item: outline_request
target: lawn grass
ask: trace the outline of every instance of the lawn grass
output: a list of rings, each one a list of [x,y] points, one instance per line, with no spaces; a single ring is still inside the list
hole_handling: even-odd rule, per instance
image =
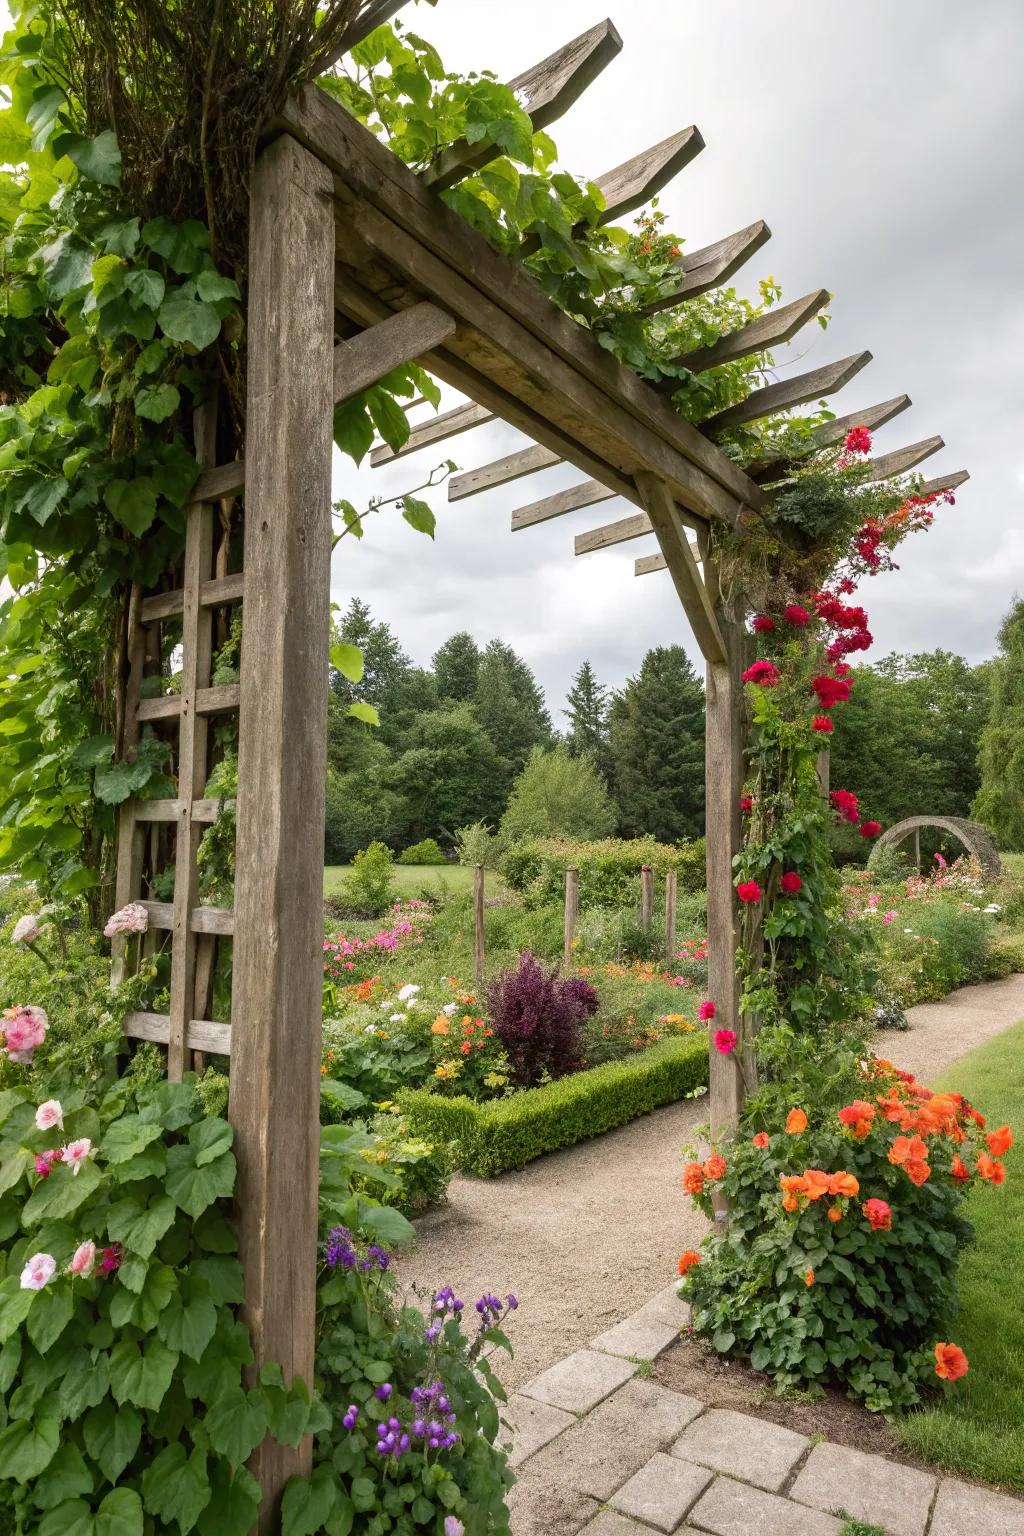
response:
[[[434,893],[439,892],[462,893],[471,891],[473,872],[471,867],[454,864],[436,865],[403,865],[395,864],[393,872],[395,889],[400,897],[414,897],[424,890]],[[324,867],[324,895],[336,893],[350,870],[350,865]],[[489,896],[498,894],[502,887],[497,871],[487,870],[485,878],[485,893]]]
[[[962,1309],[950,1330],[951,1338],[967,1352],[970,1371],[934,1405],[895,1422],[894,1427],[906,1448],[950,1470],[1024,1490],[1024,1168],[1024,1021],[962,1058],[934,1086],[962,1092],[987,1116],[990,1128],[1008,1123],[1017,1135],[1018,1147],[1009,1154],[1007,1182],[1000,1188],[977,1184],[970,1195],[968,1215],[976,1227],[977,1243],[965,1256],[960,1279]]]

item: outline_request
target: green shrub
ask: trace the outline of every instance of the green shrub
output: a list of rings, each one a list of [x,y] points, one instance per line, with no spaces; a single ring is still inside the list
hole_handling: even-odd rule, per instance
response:
[[[356,852],[352,867],[342,886],[342,898],[350,908],[373,917],[379,917],[393,904],[395,897],[393,878],[394,856],[390,848],[380,841],[373,841],[367,849]]]
[[[498,839],[483,821],[477,821],[456,831],[457,858],[460,865],[471,867],[480,864],[490,868],[498,867]]]
[[[397,862],[401,865],[445,865],[447,861],[439,846],[434,838],[428,837],[404,850],[399,857]]]
[[[523,893],[532,902],[557,901],[563,897],[565,870],[571,867],[579,871],[579,898],[581,907],[640,904],[640,871],[644,864],[651,866],[659,885],[670,868],[677,872],[679,890],[688,892],[702,890],[705,882],[705,850],[703,838],[679,848],[661,844],[652,838],[585,841],[561,838],[535,838],[511,844],[505,852],[500,867],[509,886]]]
[[[543,1154],[591,1138],[657,1108],[690,1095],[707,1084],[708,1060],[706,1041],[701,1037],[666,1040],[628,1061],[607,1063],[543,1086],[480,1105],[464,1098],[443,1098],[427,1090],[412,1090],[399,1096],[412,1128],[453,1143],[458,1164],[468,1172],[484,1178],[522,1167]]]

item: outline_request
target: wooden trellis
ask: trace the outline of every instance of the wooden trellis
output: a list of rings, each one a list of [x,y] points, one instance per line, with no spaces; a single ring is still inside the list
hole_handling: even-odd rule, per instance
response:
[[[585,477],[568,489],[527,502],[511,515],[514,532],[621,496],[632,514],[576,538],[577,555],[652,536],[657,549],[636,561],[637,575],[667,568],[707,664],[707,872],[711,991],[722,1026],[737,1027],[735,856],[740,846],[745,616],[719,588],[708,539],[716,521],[732,528],[766,501],[762,484],[786,468],[778,459],[740,470],[716,443],[725,429],[835,392],[871,359],[866,351],[761,389],[698,428],[681,419],[661,393],[615,360],[590,333],[553,305],[522,266],[498,254],[437,196],[499,152],[489,145],[455,144],[418,177],[328,95],[306,86],[268,127],[251,182],[246,463],[214,465],[212,421],[200,417],[196,439],[204,468],[189,508],[182,589],[134,599],[125,737],[129,754],[142,721],[179,722],[177,797],[129,803],[121,815],[118,904],[140,896],[146,826],[173,826],[177,869],[173,902],[147,902],[153,926],[173,934],[169,1014],[130,1016],[129,1033],[168,1043],[168,1072],[179,1076],[195,1050],[230,1054],[230,1106],[239,1161],[238,1223],[246,1280],[246,1309],[257,1357],[310,1379],[313,1373],[322,971],[322,873],[331,507],[332,408],[413,359],[466,396],[466,403],[412,429],[404,454],[500,419],[526,433],[531,445],[451,478],[450,498],[474,496],[566,461]],[[196,848],[218,807],[205,795],[210,717],[241,708],[234,913],[196,904]],[[515,80],[537,128],[551,122],[589,86],[622,45],[606,20]],[[615,219],[639,207],[704,146],[691,126],[598,178]],[[678,306],[728,279],[770,236],[761,220],[679,260],[676,289],[652,308]],[[684,359],[691,369],[710,368],[790,339],[826,302],[821,288]],[[141,679],[160,651],[145,642],[147,629],[180,613],[184,627],[181,696],[144,699]],[[245,498],[245,575],[216,576],[211,566],[214,504],[238,492]],[[211,687],[211,618],[218,606],[245,601],[239,687]],[[266,1444],[255,1459],[265,1492],[260,1531],[276,1530],[278,1495],[289,1474],[309,1466],[309,1445],[294,1451]],[[207,1020],[213,942],[230,934],[234,943],[231,1025]],[[709,1105],[716,1132],[726,1136],[741,1107],[734,1064],[711,1052]],[[836,443],[853,423],[878,427],[911,404],[905,394],[818,428],[817,445]],[[877,477],[905,472],[942,445],[935,437],[874,461]],[[400,0],[372,0],[346,39],[351,44],[400,8]],[[962,472],[930,481],[927,490],[958,484]],[[380,447],[374,465],[396,457]]]

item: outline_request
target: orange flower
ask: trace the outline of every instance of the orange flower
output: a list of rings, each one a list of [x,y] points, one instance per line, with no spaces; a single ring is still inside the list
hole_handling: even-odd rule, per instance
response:
[[[460,1048],[463,1055],[467,1055],[471,1053],[472,1047],[471,1042],[465,1039],[462,1043]]]
[[[839,1121],[851,1130],[855,1139],[862,1139],[870,1133],[871,1125],[876,1115],[875,1107],[866,1101],[854,1100],[851,1104],[842,1108],[837,1112]]]
[[[799,1209],[799,1197],[807,1194],[807,1180],[805,1176],[791,1175],[782,1175],[780,1179],[780,1187],[783,1191],[783,1208],[790,1213]]]
[[[985,1139],[992,1157],[1001,1157],[1013,1146],[1013,1137],[1009,1126],[1002,1126],[987,1135]]]
[[[450,1031],[448,1020],[444,1015],[438,1015],[431,1025],[431,1030],[432,1034],[441,1036],[448,1035]]]
[[[714,1181],[719,1179],[725,1174],[727,1166],[726,1161],[721,1155],[714,1154],[703,1164],[703,1171],[707,1181]]]
[[[844,1213],[842,1207],[836,1204],[829,1208],[827,1214],[830,1221],[835,1223],[841,1220]]]
[[[681,1256],[679,1260],[678,1269],[680,1276],[685,1276],[689,1269],[700,1263],[700,1256],[695,1250],[686,1250]]]
[[[1000,1186],[1005,1180],[1005,1166],[1000,1160],[994,1159],[986,1153],[980,1153],[976,1160],[977,1172],[982,1179]]]
[[[931,1168],[926,1160],[911,1158],[904,1165],[904,1170],[911,1181],[917,1188],[921,1186],[930,1178]]]
[[[852,1198],[856,1197],[860,1189],[859,1183],[855,1176],[846,1172],[837,1172],[831,1176],[829,1183],[829,1194]]]
[[[970,1178],[970,1171],[959,1154],[955,1154],[953,1158],[951,1168],[951,1175],[953,1179],[959,1182],[968,1182]]]
[[[800,1134],[807,1129],[808,1123],[807,1115],[801,1107],[790,1109],[785,1125],[786,1132],[792,1135]]]
[[[809,1288],[815,1284],[815,1271],[810,1267],[805,1270],[804,1277],[805,1285]]]
[[[946,1381],[954,1382],[967,1373],[969,1367],[966,1355],[960,1347],[952,1343],[939,1342],[933,1347],[936,1361],[935,1374]]]
[[[807,1198],[812,1201],[830,1195],[830,1176],[821,1170],[809,1169],[804,1176]]]
[[[752,1145],[759,1149],[762,1149],[768,1146],[770,1142],[770,1138],[768,1134],[762,1131],[755,1134],[752,1139]]]
[[[701,1164],[692,1162],[685,1165],[682,1177],[682,1184],[685,1192],[691,1195],[696,1195],[702,1192],[705,1180],[704,1170]]]

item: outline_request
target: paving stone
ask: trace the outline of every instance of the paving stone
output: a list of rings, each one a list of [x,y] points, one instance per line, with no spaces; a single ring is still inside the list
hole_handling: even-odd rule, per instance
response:
[[[618,1511],[633,1516],[663,1533],[674,1533],[711,1479],[712,1474],[704,1468],[658,1453],[612,1496],[609,1502]]]
[[[567,1486],[557,1474],[537,1473],[539,1457],[534,1457],[526,1464],[507,1496],[512,1536],[575,1536],[599,1513],[599,1502]]]
[[[777,1492],[810,1443],[807,1437],[768,1421],[729,1410],[712,1409],[688,1426],[671,1453],[684,1459],[701,1463],[772,1492]]]
[[[1024,1501],[967,1484],[954,1479],[946,1479],[940,1485],[933,1513],[929,1536],[1001,1536],[1024,1536]]]
[[[692,1527],[719,1536],[836,1536],[843,1524],[839,1519],[726,1477],[718,1477],[690,1512],[689,1520]]]
[[[878,1456],[831,1444],[816,1445],[791,1489],[790,1498],[825,1511],[845,1510],[852,1518],[881,1525],[890,1536],[924,1536],[936,1480],[933,1476]]]
[[[677,1331],[688,1322],[689,1314],[688,1305],[679,1298],[677,1291],[679,1279],[660,1291],[648,1302],[630,1317],[629,1321],[645,1326],[671,1326]]]
[[[632,1376],[637,1369],[636,1364],[614,1356],[590,1350],[580,1350],[562,1360],[523,1387],[522,1394],[570,1412],[585,1413],[594,1407]]]
[[[679,1337],[679,1325],[669,1326],[662,1323],[640,1321],[635,1317],[631,1317],[593,1339],[590,1344],[593,1349],[620,1356],[643,1360],[653,1360]]]
[[[645,1531],[650,1536],[649,1528],[644,1527],[612,1510],[607,1509],[600,1512],[593,1521],[587,1524],[578,1536],[642,1536]]]
[[[649,1381],[633,1379],[602,1403],[595,1411],[577,1423],[545,1456],[546,1462],[558,1457],[562,1476],[580,1491],[603,1502],[648,1460],[653,1451],[667,1450],[685,1426],[704,1410],[701,1401]]]
[[[510,1400],[505,1410],[505,1416],[509,1423],[508,1430],[503,1426],[501,1444],[511,1444],[509,1463],[512,1468],[517,1468],[558,1435],[577,1422],[574,1414],[516,1393]]]

